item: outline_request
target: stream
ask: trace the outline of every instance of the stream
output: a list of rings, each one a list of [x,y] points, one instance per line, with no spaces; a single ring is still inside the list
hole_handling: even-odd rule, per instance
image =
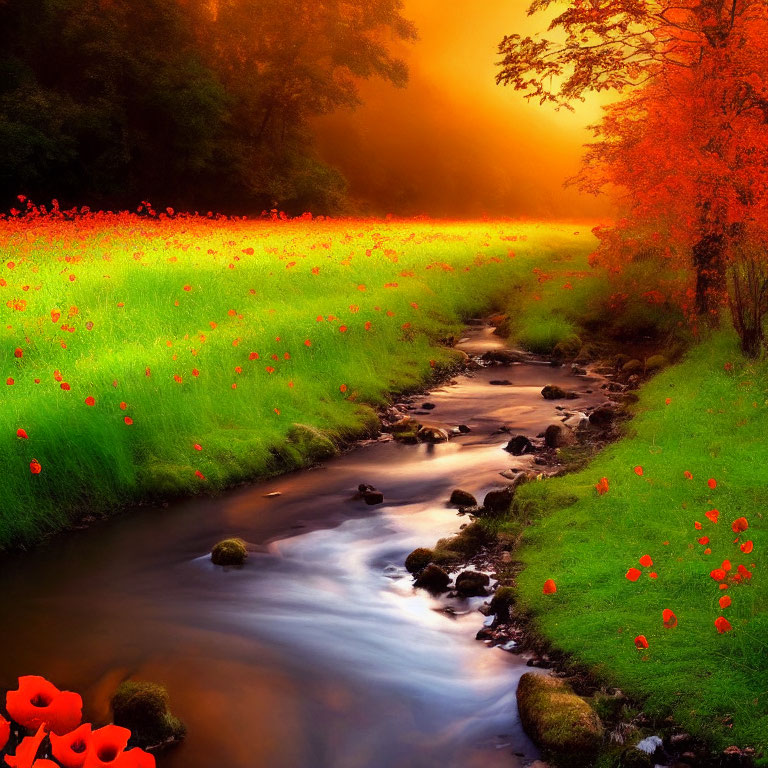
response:
[[[477,610],[486,598],[435,597],[414,587],[402,564],[409,551],[456,532],[467,519],[445,504],[453,488],[460,487],[482,498],[487,489],[504,484],[501,470],[534,467],[532,456],[514,457],[502,449],[510,437],[497,431],[504,424],[515,434],[536,435],[559,418],[558,404],[575,410],[604,401],[596,380],[544,364],[522,363],[467,372],[449,384],[413,401],[434,403],[428,423],[469,426],[472,431],[441,444],[403,445],[384,435],[318,467],[244,487],[217,498],[195,498],[164,507],[141,507],[87,529],[60,536],[33,551],[6,556],[0,562],[0,613],[3,617],[0,686],[13,689],[19,674],[41,674],[63,688],[83,693],[87,718],[96,722],[109,720],[108,698],[126,676],[165,683],[174,711],[189,727],[184,743],[158,756],[159,768],[515,768],[527,765],[539,755],[517,720],[515,681],[527,670],[526,659],[474,640],[485,619]],[[242,569],[212,566],[208,553],[215,542],[227,536],[240,536],[254,548]],[[488,327],[477,325],[458,346],[472,356],[505,345]],[[354,496],[359,483],[369,483],[384,492],[384,504],[370,507]],[[580,393],[574,401],[547,401],[539,394],[545,384],[556,384]],[[506,377],[513,384],[495,387],[488,382]]]

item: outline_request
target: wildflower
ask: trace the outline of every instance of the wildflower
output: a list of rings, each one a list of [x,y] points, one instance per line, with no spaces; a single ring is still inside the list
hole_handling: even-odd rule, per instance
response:
[[[53,757],[65,768],[82,768],[86,758],[91,736],[91,723],[86,723],[62,736],[51,734],[50,738]]]
[[[85,400],[85,404],[89,406],[94,406],[95,404],[95,398],[92,396],[87,396]]]
[[[30,675],[18,677],[18,689],[6,693],[6,708],[11,718],[24,728],[38,728],[42,726],[58,735],[66,734],[78,726],[82,718],[82,700],[79,694],[61,690],[43,677]]]
[[[641,476],[643,475],[643,470],[642,466],[634,466],[634,471],[636,475]]]
[[[718,633],[724,633],[728,632],[732,630],[732,626],[728,620],[721,616],[716,619],[714,623]]]
[[[722,610],[730,606],[732,602],[731,597],[727,595],[725,595],[720,598],[718,602]]]
[[[664,609],[662,613],[663,624],[665,628],[673,628],[678,625],[678,621],[676,616],[672,610],[668,609]]]
[[[714,478],[710,478],[707,482],[709,488],[714,490],[717,486],[717,482]]]
[[[17,437],[23,439],[28,439],[28,435],[26,431],[22,428],[18,428],[16,433]]]
[[[638,635],[634,640],[635,645],[637,649],[642,650],[649,648],[649,643],[644,635]]]
[[[744,531],[748,529],[749,525],[747,519],[744,517],[740,517],[732,523],[732,529],[735,533],[739,533]]]
[[[35,459],[33,458],[30,463],[30,470],[31,474],[36,475],[41,473],[42,467],[40,463]]]
[[[543,594],[552,594],[556,592],[557,588],[555,583],[553,579],[549,578],[545,582],[542,590]]]
[[[640,577],[643,573],[638,569],[632,566],[627,572],[625,576],[629,581],[636,582]]]
[[[717,524],[719,516],[719,511],[716,509],[714,509],[709,511],[705,512],[705,516],[712,522]]]
[[[649,554],[645,554],[639,559],[639,563],[644,567],[650,567],[653,565],[653,561]]]

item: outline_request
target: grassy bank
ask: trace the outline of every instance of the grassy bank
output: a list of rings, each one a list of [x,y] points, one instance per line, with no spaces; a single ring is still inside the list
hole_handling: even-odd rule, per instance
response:
[[[558,253],[585,256],[594,243],[588,234],[574,235],[574,225],[352,221],[254,222],[181,217],[153,219],[134,216],[87,215],[70,222],[53,219],[0,220],[0,384],[3,388],[0,429],[4,471],[0,477],[0,548],[33,541],[68,524],[72,517],[94,509],[102,511],[151,496],[190,494],[296,467],[333,451],[336,444],[371,427],[374,417],[371,407],[384,402],[389,393],[422,384],[456,357],[438,342],[459,332],[463,318],[501,306],[505,296]]]
[[[588,668],[600,679],[645,702],[645,711],[656,717],[671,715],[683,728],[721,748],[734,744],[758,748],[758,765],[768,765],[768,587],[764,550],[768,542],[763,518],[768,510],[768,364],[745,362],[730,334],[723,333],[691,349],[682,363],[665,371],[644,386],[625,437],[595,458],[584,471],[520,488],[512,515],[533,521],[525,531],[518,554],[524,567],[518,578],[519,605],[532,616],[532,630]],[[542,594],[542,585],[551,577],[557,584],[556,594]],[[594,487],[603,476],[609,481],[609,492],[600,495]],[[664,610],[673,611],[677,626],[665,627]],[[736,533],[732,525],[744,517],[749,529]],[[637,649],[634,639],[643,634],[648,649]],[[631,567],[641,572],[636,582],[625,577]],[[653,565],[644,566],[640,559],[649,555]],[[514,518],[506,526],[519,530]]]

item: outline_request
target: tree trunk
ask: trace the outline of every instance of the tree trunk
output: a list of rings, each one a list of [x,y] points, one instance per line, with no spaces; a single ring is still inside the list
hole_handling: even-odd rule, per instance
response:
[[[724,297],[727,293],[726,276],[726,237],[724,233],[711,233],[703,236],[693,247],[693,263],[696,274],[695,305],[696,312],[709,326],[716,327],[719,323],[719,316]]]

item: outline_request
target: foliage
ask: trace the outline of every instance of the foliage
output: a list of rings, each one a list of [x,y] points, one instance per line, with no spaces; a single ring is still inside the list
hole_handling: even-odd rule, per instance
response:
[[[403,86],[407,76],[404,64],[390,53],[392,39],[414,40],[415,30],[400,14],[401,0],[374,0],[321,4],[283,0],[226,0],[216,3],[189,0],[10,0],[0,5],[0,203],[20,193],[36,198],[124,207],[148,197],[178,208],[259,209],[280,205],[287,210],[329,212],[340,206],[346,189],[340,174],[317,160],[307,122],[313,116],[358,103],[358,80],[376,76]]]

